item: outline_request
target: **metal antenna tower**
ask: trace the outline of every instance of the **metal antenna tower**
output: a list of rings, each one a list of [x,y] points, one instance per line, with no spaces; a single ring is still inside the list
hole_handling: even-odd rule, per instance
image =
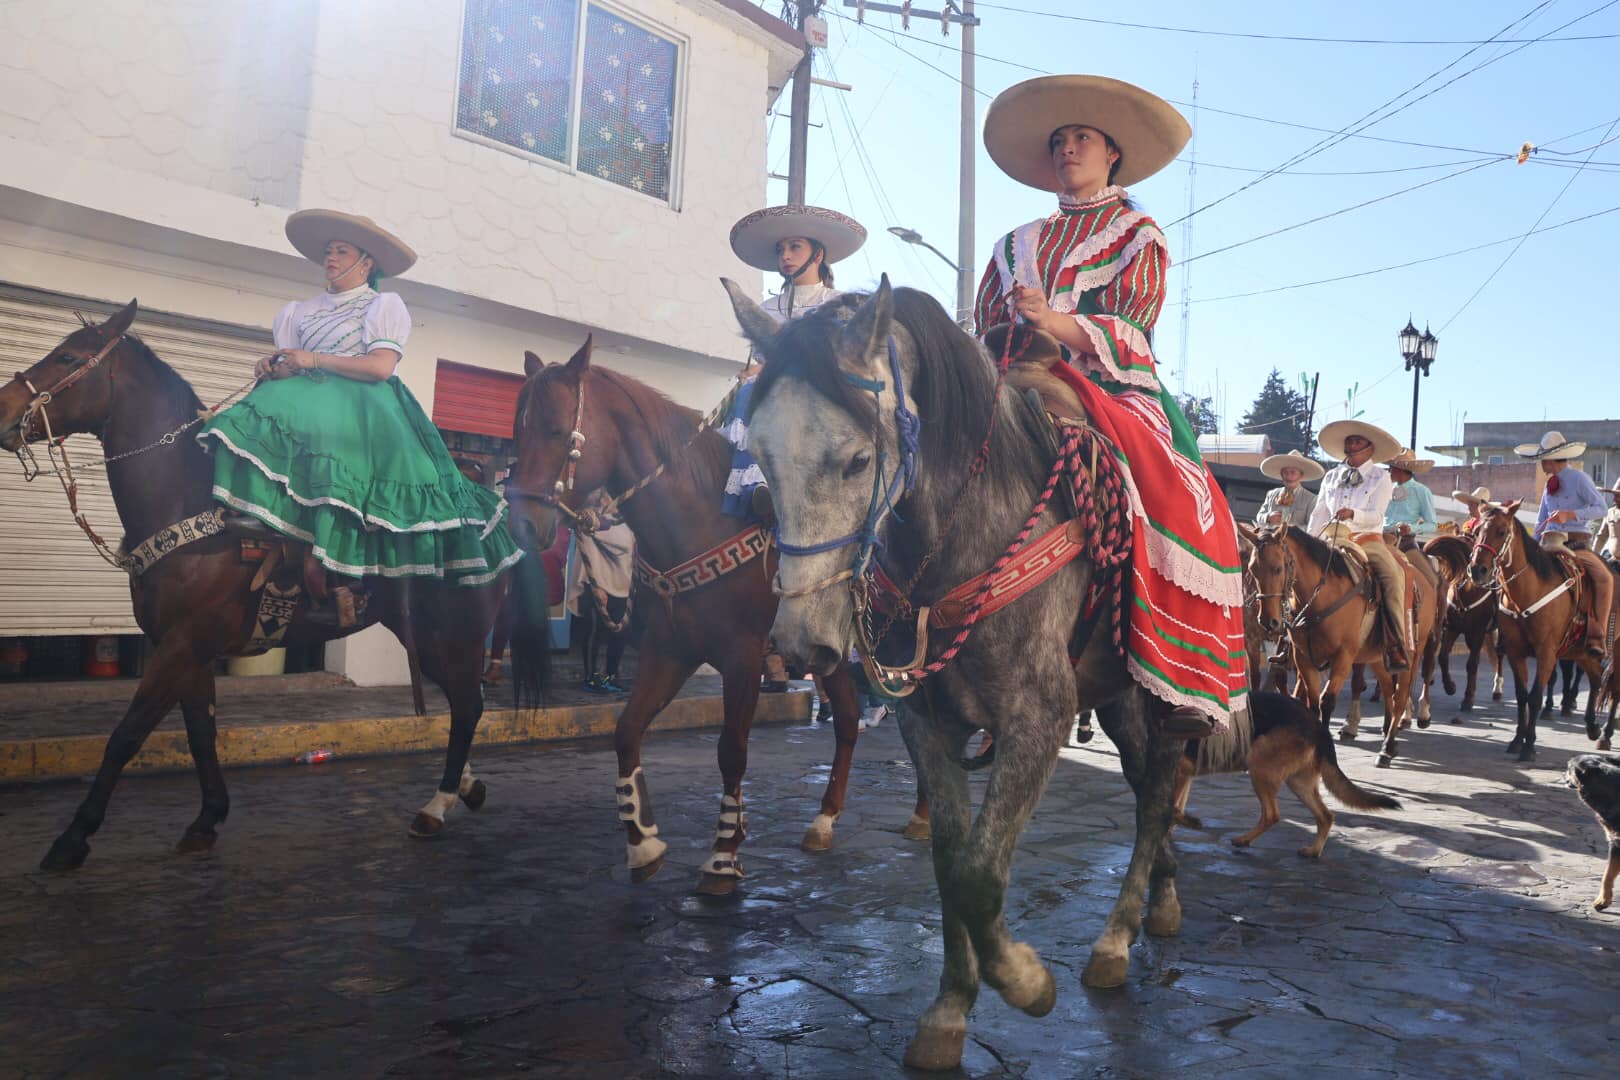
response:
[[[1179,248],[1183,258],[1190,258],[1192,250],[1195,198],[1198,83],[1196,73],[1192,88],[1192,136],[1188,149],[1188,177],[1187,182],[1188,210],[1182,224]],[[1184,264],[1182,268],[1181,284],[1178,378],[1178,395],[1184,396],[1187,392],[1188,352],[1190,314],[1191,270]]]

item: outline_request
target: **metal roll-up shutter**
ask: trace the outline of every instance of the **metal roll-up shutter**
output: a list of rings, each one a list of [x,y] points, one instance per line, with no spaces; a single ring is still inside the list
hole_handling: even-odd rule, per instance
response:
[[[0,636],[139,633],[132,612],[127,575],[104,562],[72,519],[62,490],[41,447],[35,447],[43,471],[31,484],[24,481],[19,461],[0,453],[0,619]],[[270,350],[269,331],[141,309],[131,330],[190,382],[205,406],[213,406],[251,377],[255,361]],[[94,322],[105,319],[122,306],[0,283],[0,378],[34,365],[79,325],[75,310]],[[94,529],[115,546],[124,535],[102,469],[77,470],[80,505]],[[76,435],[66,442],[75,463],[99,460],[102,448],[94,436]]]

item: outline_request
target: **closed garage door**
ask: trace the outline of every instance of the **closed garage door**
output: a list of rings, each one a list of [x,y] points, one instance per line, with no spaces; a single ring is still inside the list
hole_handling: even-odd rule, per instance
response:
[[[48,469],[30,483],[24,483],[19,461],[0,454],[0,505],[5,523],[0,538],[0,636],[135,633],[127,575],[103,562],[73,521],[59,483]],[[205,405],[215,404],[251,377],[253,363],[270,349],[269,331],[141,310],[133,331],[190,382]],[[0,283],[0,377],[33,365],[79,325],[75,310],[98,322],[118,309],[116,305]],[[117,543],[123,532],[101,469],[78,471],[80,505],[92,525],[110,543]],[[90,435],[76,435],[67,444],[75,462],[98,460],[101,444]]]

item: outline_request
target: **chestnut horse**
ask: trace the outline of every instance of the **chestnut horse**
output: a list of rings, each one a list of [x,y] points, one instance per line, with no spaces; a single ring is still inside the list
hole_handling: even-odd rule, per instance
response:
[[[1602,686],[1602,661],[1587,654],[1579,601],[1571,584],[1572,568],[1543,548],[1516,517],[1519,500],[1504,505],[1482,504],[1468,567],[1473,585],[1499,589],[1498,623],[1503,647],[1515,678],[1518,724],[1505,752],[1516,753],[1522,763],[1536,757],[1536,722],[1543,703],[1543,694],[1559,659],[1571,659],[1585,672],[1592,687]],[[1596,692],[1588,694],[1585,721],[1588,739],[1600,738],[1596,718]],[[1527,661],[1533,656],[1537,663],[1533,682],[1529,681]]]
[[[1384,664],[1379,598],[1366,567],[1353,574],[1343,550],[1286,524],[1257,531],[1239,525],[1255,546],[1248,567],[1260,589],[1261,625],[1269,634],[1287,630],[1305,699],[1328,724],[1338,692],[1357,662],[1372,666],[1385,709],[1383,740],[1378,760],[1379,767],[1388,767],[1397,751],[1396,734],[1413,699],[1414,670],[1390,674]],[[1418,605],[1413,619],[1415,643],[1427,643],[1437,613],[1435,591],[1421,580],[1417,587]],[[1352,693],[1349,714],[1340,735],[1341,741],[1353,742],[1360,725],[1360,697]],[[1427,724],[1426,711],[1419,722]]]
[[[47,434],[96,433],[108,455],[107,478],[124,530],[126,550],[163,535],[163,556],[130,574],[135,620],[153,642],[153,653],[128,709],[110,738],[90,791],[41,864],[45,870],[71,870],[83,864],[121,772],[157,724],[179,703],[202,792],[202,809],[178,842],[181,853],[210,850],[229,811],[229,799],[216,748],[214,660],[244,653],[254,635],[266,582],[255,582],[261,565],[244,561],[239,536],[221,528],[212,495],[214,463],[191,435],[202,405],[188,383],[129,331],[138,311],[134,301],[100,325],[85,325],[0,389],[0,447],[18,453]],[[299,601],[281,643],[291,647],[335,639],[379,621],[393,631],[450,700],[451,726],[445,766],[437,792],[413,820],[412,836],[435,836],[458,798],[474,811],[487,794],[468,766],[469,750],[483,709],[479,678],[484,638],[508,587],[504,570],[480,586],[457,587],[433,579],[372,581],[371,601],[358,625],[345,629],[309,623],[307,603]],[[184,522],[195,540],[174,546],[170,526]]]
[[[1503,695],[1502,664],[1503,655],[1497,641],[1497,593],[1495,589],[1474,584],[1469,578],[1467,567],[1472,548],[1470,539],[1462,536],[1438,536],[1426,543],[1423,551],[1438,562],[1448,590],[1448,604],[1442,627],[1438,658],[1445,691],[1449,695],[1456,694],[1456,686],[1449,670],[1450,653],[1458,638],[1462,638],[1468,650],[1465,691],[1454,723],[1463,723],[1463,714],[1472,710],[1475,703],[1477,679],[1482,651],[1489,650],[1495,670],[1492,698],[1499,701]]]
[[[578,524],[585,496],[598,487],[620,493],[617,505],[637,540],[637,606],[645,621],[637,678],[616,727],[618,813],[625,827],[631,881],[644,882],[661,868],[667,844],[659,838],[640,755],[644,732],[701,664],[709,663],[722,673],[725,717],[717,752],[723,785],[720,821],[697,891],[715,896],[732,892],[742,874],[737,852],[746,835],[742,788],[751,726],[760,690],[761,662],[778,604],[771,587],[777,555],[765,532],[720,512],[733,448],[720,434],[700,426],[700,417],[629,376],[591,365],[590,338],[567,363],[547,365],[529,352],[516,420],[517,461],[505,493],[513,501],[512,530],[520,545],[535,551],[550,546],[562,515]],[[861,712],[846,664],[823,680],[833,709],[836,744],[832,770],[819,812],[800,845],[807,851],[828,850],[844,801]],[[929,837],[928,804],[921,792],[905,835],[915,840]]]

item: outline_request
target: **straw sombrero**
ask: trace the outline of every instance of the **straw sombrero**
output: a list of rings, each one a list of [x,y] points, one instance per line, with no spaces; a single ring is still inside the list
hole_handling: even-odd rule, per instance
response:
[[[1047,140],[1060,127],[1077,124],[1093,127],[1110,137],[1120,149],[1121,161],[1114,182],[1125,187],[1151,176],[1169,164],[1187,143],[1192,133],[1188,122],[1170,103],[1135,85],[1103,76],[1070,74],[1038,77],[1014,85],[998,95],[985,114],[983,141],[991,158],[1011,178],[1044,191],[1060,191]]]
[[[1263,459],[1259,467],[1262,474],[1271,479],[1282,480],[1281,471],[1288,466],[1299,469],[1302,474],[1302,482],[1321,479],[1326,471],[1321,464],[1297,450],[1291,450],[1285,454],[1276,454]]]
[[[1466,493],[1459,490],[1452,492],[1452,498],[1474,510],[1480,503],[1489,503],[1492,499],[1492,493],[1487,487],[1478,486],[1470,493]]]
[[[760,270],[774,271],[779,268],[776,245],[786,238],[801,237],[819,242],[824,250],[826,263],[831,264],[849,257],[863,246],[867,233],[861,224],[843,213],[820,207],[804,205],[784,205],[757,210],[743,217],[731,228],[730,241],[732,249],[743,262]]]
[[[1385,463],[1391,468],[1399,468],[1415,475],[1421,475],[1431,470],[1435,464],[1434,459],[1417,459],[1410,448],[1403,448],[1400,452]]]
[[[1539,444],[1520,444],[1514,450],[1518,456],[1535,460],[1569,460],[1578,458],[1585,454],[1588,445],[1584,442],[1570,442],[1559,431],[1549,431],[1542,438]]]
[[[418,256],[407,244],[366,217],[323,209],[309,209],[290,214],[285,225],[285,233],[292,246],[303,256],[317,263],[323,262],[327,245],[336,239],[353,245],[372,257],[377,273],[390,277],[405,273],[415,262]]]
[[[1324,426],[1318,436],[1318,442],[1326,452],[1336,458],[1343,456],[1343,440],[1350,435],[1361,435],[1374,445],[1370,462],[1384,462],[1400,453],[1401,445],[1392,435],[1377,426],[1353,419],[1333,421]]]

